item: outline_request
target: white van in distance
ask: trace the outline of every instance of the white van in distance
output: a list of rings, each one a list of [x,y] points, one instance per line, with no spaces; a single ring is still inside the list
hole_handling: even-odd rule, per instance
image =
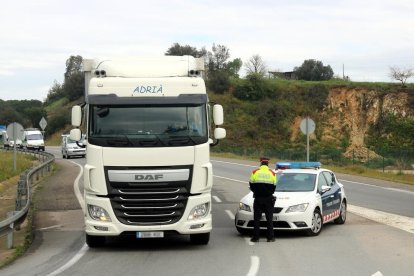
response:
[[[25,129],[23,135],[22,147],[29,150],[40,150],[45,151],[44,141],[43,136],[40,130],[33,128],[28,128],[30,129]]]

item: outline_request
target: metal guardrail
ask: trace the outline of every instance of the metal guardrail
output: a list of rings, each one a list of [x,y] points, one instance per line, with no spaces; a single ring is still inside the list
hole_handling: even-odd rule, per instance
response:
[[[24,221],[28,213],[30,206],[31,202],[31,185],[34,180],[39,180],[39,178],[44,176],[45,172],[50,172],[50,168],[52,163],[55,159],[54,155],[46,152],[34,151],[22,150],[18,150],[18,154],[30,154],[36,156],[42,163],[32,168],[21,174],[18,186],[17,187],[16,210],[8,213],[8,218],[0,222],[0,237],[8,235],[8,248],[12,248],[13,244],[13,235],[14,229],[18,228]],[[0,150],[11,151],[14,149],[6,150],[8,149],[0,149]]]

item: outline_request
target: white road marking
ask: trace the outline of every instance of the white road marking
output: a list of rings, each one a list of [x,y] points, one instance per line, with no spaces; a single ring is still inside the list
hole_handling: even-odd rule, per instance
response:
[[[399,192],[413,194],[414,196],[414,192],[412,191],[403,190],[396,188],[383,188],[387,190]]]
[[[258,256],[251,256],[251,265],[249,270],[247,274],[247,276],[253,276],[257,275],[260,265],[260,260]]]
[[[372,276],[383,276],[383,274],[379,271],[375,272],[377,273],[372,274]]]
[[[367,218],[374,221],[394,227],[408,232],[414,235],[414,218],[407,217],[380,211],[370,209],[352,205],[347,206],[349,212],[353,213],[360,216]]]
[[[215,160],[211,160],[211,161],[221,163],[230,164],[234,165],[243,166],[255,168],[258,166],[256,165],[257,166],[244,164],[230,162],[222,161]]]
[[[381,189],[394,191],[399,192],[411,194],[414,194],[414,192],[412,191],[405,190],[396,188],[384,187],[379,186],[365,183],[353,181],[346,180],[342,179],[338,179],[340,183],[341,182],[347,182],[356,184],[361,185],[368,186],[374,188],[379,188]]]
[[[77,163],[72,161],[70,161],[70,162],[79,166],[80,170],[80,171],[77,177],[74,182],[74,192],[76,196],[84,214],[85,214],[85,204],[84,199],[80,191],[79,184],[80,177],[83,175],[83,167]]]
[[[60,225],[55,225],[51,226],[38,229],[36,230],[43,231],[53,229],[62,227],[62,225],[58,224]]]
[[[72,266],[81,259],[88,249],[88,247],[85,243],[80,250],[66,263],[62,266],[56,270],[46,276],[53,276],[58,275]],[[76,165],[80,167],[80,171],[77,177],[74,182],[74,192],[81,207],[84,213],[85,213],[85,203],[79,189],[79,180],[83,173],[83,167],[75,162],[71,161],[69,161]]]
[[[250,241],[251,238],[249,237],[245,237],[245,240],[248,245],[254,245],[255,243]]]
[[[225,210],[226,214],[227,213],[231,220],[234,220],[235,219],[235,215],[229,210]]]
[[[212,197],[217,203],[221,203],[222,202],[220,198],[216,196],[212,196]]]
[[[81,259],[88,249],[88,247],[85,243],[82,248],[77,252],[75,256],[64,265],[62,266],[58,269],[47,275],[48,276],[53,276],[58,275],[66,270],[76,263],[79,259]]]
[[[230,178],[220,176],[214,175],[214,177],[220,178],[232,181],[243,183],[247,183],[247,181],[242,181]]]

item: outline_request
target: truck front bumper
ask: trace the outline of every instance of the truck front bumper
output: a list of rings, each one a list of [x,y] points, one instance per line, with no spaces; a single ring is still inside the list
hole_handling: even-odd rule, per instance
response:
[[[181,219],[177,223],[162,225],[129,225],[119,222],[114,213],[109,199],[107,198],[97,197],[93,195],[85,195],[86,212],[85,217],[85,230],[88,235],[101,236],[120,236],[122,233],[131,232],[163,231],[168,232],[174,231],[180,234],[198,234],[211,232],[212,228],[211,201],[211,194],[201,194],[203,195],[192,196],[188,198],[186,209]],[[98,206],[106,210],[111,220],[112,221],[98,221],[91,218],[88,211],[88,205],[93,205]],[[209,210],[207,211],[207,215],[201,218],[190,220],[188,218],[192,209],[198,205],[203,204],[204,203],[209,203]]]

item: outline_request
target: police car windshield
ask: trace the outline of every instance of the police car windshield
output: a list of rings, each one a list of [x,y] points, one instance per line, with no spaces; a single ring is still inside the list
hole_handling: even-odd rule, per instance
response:
[[[276,192],[305,192],[314,190],[315,186],[316,175],[307,173],[283,173],[277,175],[277,179]]]
[[[206,104],[201,105],[179,106],[155,106],[151,105],[147,106],[92,106],[90,115],[91,121],[89,132],[89,142],[93,144],[105,145],[105,143],[113,143],[116,138],[117,145],[131,147],[138,147],[143,146],[147,147],[178,146],[182,146],[199,144],[207,142],[208,138],[208,131],[206,117]]]

